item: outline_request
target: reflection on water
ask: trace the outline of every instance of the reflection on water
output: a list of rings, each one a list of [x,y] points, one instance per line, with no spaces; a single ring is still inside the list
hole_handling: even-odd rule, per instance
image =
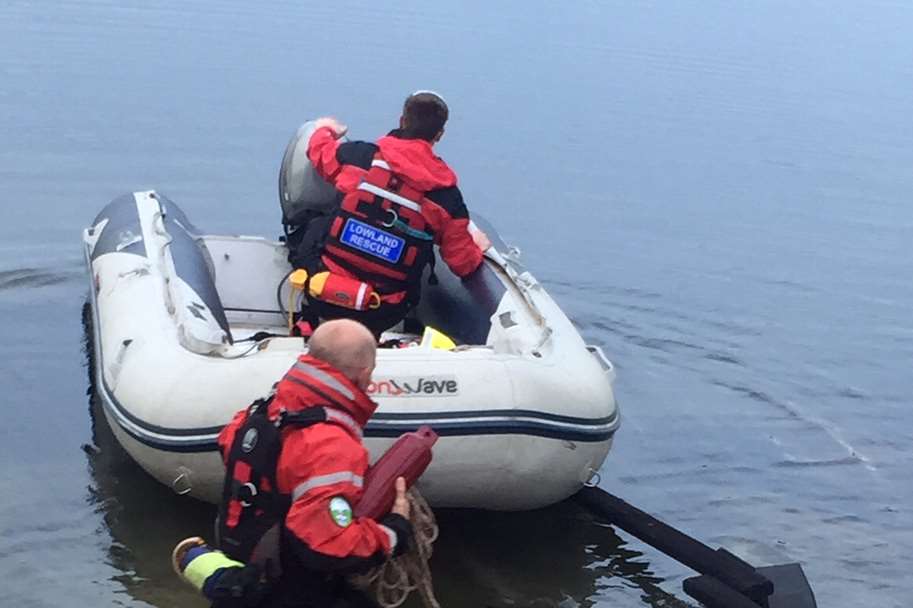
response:
[[[473,511],[443,511],[438,514],[442,535],[435,549],[434,563],[437,587],[444,605],[505,607],[514,606],[537,608],[603,605],[626,606],[645,604],[653,606],[684,606],[660,587],[662,580],[651,572],[650,564],[639,551],[633,549],[609,526],[597,521],[569,501],[543,510],[520,513],[493,513]]]
[[[684,606],[660,587],[663,579],[654,575],[642,553],[633,549],[607,524],[601,523],[570,501],[544,509],[519,513],[502,513],[455,509],[437,511],[440,532],[431,565],[437,594],[443,606],[539,608],[610,605]],[[211,505],[177,495],[144,472],[114,439],[95,389],[90,329],[86,326],[86,356],[89,372],[89,411],[92,422],[92,443],[84,446],[92,481],[85,499],[101,514],[112,544],[107,548],[108,562],[122,573],[114,577],[133,598],[159,606],[206,606],[205,602],[177,579],[170,566],[170,553],[176,541],[195,534],[210,538],[216,509]],[[87,306],[83,310],[84,322],[88,320]]]
[[[93,484],[88,486],[86,499],[101,515],[112,542],[107,549],[108,562],[122,573],[114,577],[133,598],[159,606],[171,605],[177,601],[183,606],[206,606],[206,602],[188,587],[182,585],[171,568],[170,556],[175,543],[185,537],[196,535],[210,536],[215,515],[215,507],[192,499],[178,496],[143,471],[118,443],[109,426],[94,383],[95,373],[89,307],[87,302],[83,308],[86,360],[89,373],[88,396],[92,443],[83,446]]]
[[[86,500],[103,516],[104,525],[112,541],[107,550],[108,562],[123,574],[114,577],[133,598],[156,605],[206,606],[205,602],[191,589],[182,585],[171,568],[170,555],[175,543],[184,537],[201,534],[209,536],[215,514],[212,506],[187,498],[179,497],[146,474],[117,443],[102,412],[98,397],[94,393],[90,395],[90,411],[93,421],[93,446],[87,446],[86,453],[93,483],[88,488]]]
[[[5,271],[0,271],[0,291],[40,287],[57,284],[82,275],[82,269],[75,269],[68,273],[56,272],[50,269],[36,268],[22,268],[18,269]]]

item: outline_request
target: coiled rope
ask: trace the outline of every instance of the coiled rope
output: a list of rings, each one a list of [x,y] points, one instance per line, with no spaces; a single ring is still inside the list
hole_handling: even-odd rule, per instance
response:
[[[406,493],[410,506],[410,520],[414,533],[411,546],[407,552],[395,558],[389,559],[382,565],[364,575],[348,577],[350,582],[356,587],[373,594],[375,599],[382,608],[395,608],[403,604],[412,591],[417,591],[425,608],[441,608],[434,594],[431,573],[428,563],[432,554],[432,544],[437,539],[439,531],[433,512],[427,502],[416,489],[412,488]]]

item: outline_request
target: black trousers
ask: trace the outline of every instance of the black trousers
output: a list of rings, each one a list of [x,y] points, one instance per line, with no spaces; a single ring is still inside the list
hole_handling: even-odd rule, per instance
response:
[[[316,215],[303,221],[302,225],[296,227],[286,234],[286,245],[288,249],[288,259],[291,265],[296,268],[305,268],[310,273],[314,272],[319,262],[321,252],[332,222],[333,216]]]

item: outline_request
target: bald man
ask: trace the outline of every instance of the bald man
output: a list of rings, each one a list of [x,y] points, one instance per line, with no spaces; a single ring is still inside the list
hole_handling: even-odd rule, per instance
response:
[[[404,480],[396,480],[397,499],[391,512],[379,521],[353,517],[353,506],[361,498],[363,479],[368,467],[368,455],[362,443],[362,430],[377,406],[365,393],[375,366],[376,347],[373,334],[361,324],[350,320],[333,320],[319,326],[309,341],[309,353],[301,356],[277,384],[273,396],[238,413],[219,435],[219,445],[226,463],[226,482],[219,513],[220,549],[233,559],[258,566],[269,580],[270,596],[245,605],[291,608],[374,606],[373,602],[346,586],[342,575],[364,571],[403,551],[411,533]],[[215,606],[236,607],[228,599],[215,601]]]
[[[323,323],[316,329],[309,341],[309,354],[313,357],[326,362],[342,372],[362,390],[366,390],[375,367],[376,355],[376,342],[373,334],[363,324],[349,320],[336,320]]]

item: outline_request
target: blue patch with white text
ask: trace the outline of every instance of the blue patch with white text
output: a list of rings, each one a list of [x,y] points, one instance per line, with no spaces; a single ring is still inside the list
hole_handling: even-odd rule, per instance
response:
[[[405,240],[381,229],[372,226],[353,218],[348,218],[339,239],[343,243],[355,249],[394,264],[400,260],[405,246]]]

